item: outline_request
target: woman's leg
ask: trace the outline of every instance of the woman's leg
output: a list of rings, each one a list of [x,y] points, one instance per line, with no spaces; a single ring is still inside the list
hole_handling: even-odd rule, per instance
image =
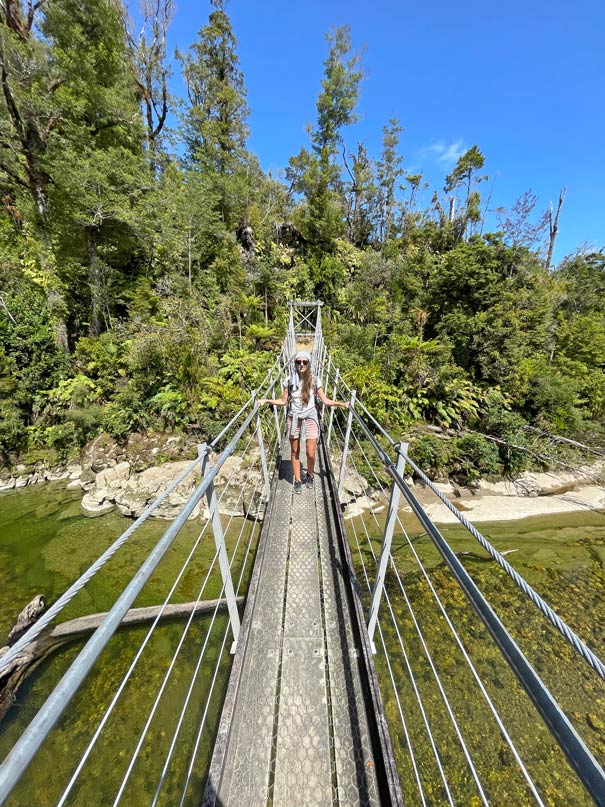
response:
[[[291,452],[291,460],[294,480],[300,482],[301,480],[301,473],[299,453],[300,447],[300,438],[290,438]]]
[[[316,456],[317,438],[313,439],[308,438],[306,441],[307,470],[308,476],[312,476],[314,472],[315,462]]]

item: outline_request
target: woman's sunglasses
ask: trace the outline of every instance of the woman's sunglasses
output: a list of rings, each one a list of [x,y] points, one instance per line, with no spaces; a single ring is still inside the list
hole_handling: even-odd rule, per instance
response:
[[[308,365],[308,360],[296,360],[296,365]]]

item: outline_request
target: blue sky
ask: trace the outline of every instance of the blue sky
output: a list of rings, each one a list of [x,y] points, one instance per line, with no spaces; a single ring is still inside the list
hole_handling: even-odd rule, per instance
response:
[[[481,187],[485,196],[493,183],[491,207],[508,207],[530,187],[538,197],[541,210],[557,200],[561,187],[567,186],[555,261],[584,244],[598,248],[605,244],[605,100],[603,32],[605,28],[605,4],[600,0],[553,1],[513,0],[496,4],[471,0],[414,2],[343,0],[230,0],[226,9],[232,21],[251,108],[249,147],[257,154],[263,167],[277,172],[308,140],[304,125],[316,119],[315,105],[327,52],[325,33],[333,26],[350,24],[354,50],[363,50],[362,63],[365,72],[358,110],[360,121],[345,133],[348,150],[353,151],[358,141],[363,141],[372,157],[379,157],[383,125],[394,115],[404,126],[400,144],[407,172],[422,172],[432,187],[421,201],[428,205],[433,188],[442,189],[444,178],[462,152],[476,143],[486,157],[485,171],[491,179]],[[187,49],[207,20],[211,4],[197,0],[179,0],[169,34],[170,48]],[[174,91],[182,94],[177,65],[173,81]]]

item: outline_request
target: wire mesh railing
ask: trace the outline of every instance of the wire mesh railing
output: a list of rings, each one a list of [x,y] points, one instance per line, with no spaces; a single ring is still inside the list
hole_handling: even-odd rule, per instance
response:
[[[186,467],[163,492],[0,659],[0,676],[16,664],[33,640],[51,628],[67,607],[78,613],[79,599],[114,567],[133,542],[146,542],[138,531],[172,492],[190,493],[180,514],[163,532],[101,622],[0,765],[0,803],[31,803],[31,790],[39,791],[41,775],[45,778],[45,803],[77,804],[95,781],[97,803],[117,804],[197,803],[203,768],[217,725],[219,703],[239,628],[239,606],[247,585],[269,491],[269,474],[275,466],[283,431],[283,419],[259,407],[256,390],[215,439],[199,447],[199,456]],[[166,592],[147,630],[128,631],[129,643],[117,631],[134,602],[148,604],[150,579],[156,592],[162,582]],[[290,358],[287,343],[259,387],[268,394],[284,377]],[[179,622],[163,619],[183,592],[187,595],[186,609]],[[125,733],[118,725],[130,727],[116,756],[113,751],[115,735]],[[98,759],[113,759],[99,783]],[[113,682],[111,688],[99,680],[98,669]],[[95,700],[94,715],[81,704]],[[87,731],[81,731],[82,714],[86,714]],[[51,778],[44,774],[57,758]],[[151,800],[144,794],[155,780]],[[177,569],[173,562],[177,555],[182,561]],[[116,660],[116,645],[122,648]]]
[[[605,777],[598,759],[605,757],[605,743],[580,720],[575,726],[533,668],[511,635],[515,627],[503,624],[438,529],[430,521],[405,479],[405,467],[442,501],[446,498],[409,457],[406,444],[398,444],[356,397],[328,355],[322,370],[325,384],[338,395],[356,401],[347,418],[331,412],[325,430],[336,472],[342,481],[339,489],[356,561],[371,639],[375,631],[379,654],[375,657],[405,795],[423,804],[440,803],[496,804],[503,803],[605,803]],[[585,685],[584,704],[588,711],[591,698],[602,696],[600,659],[448,500],[444,502],[473,537],[528,599],[520,606],[530,613],[534,604],[539,610],[532,622],[538,638],[544,636],[541,614],[558,630],[565,644],[590,664],[596,675]],[[536,663],[554,673],[566,651],[550,646],[535,655]],[[533,703],[544,722],[527,721]],[[581,686],[589,676],[588,668],[575,671]],[[581,781],[566,770],[565,758]],[[479,618],[468,608],[469,600]]]

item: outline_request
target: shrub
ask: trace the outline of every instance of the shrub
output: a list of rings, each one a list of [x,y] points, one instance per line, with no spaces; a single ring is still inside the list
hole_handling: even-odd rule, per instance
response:
[[[443,476],[446,472],[451,460],[452,449],[450,441],[444,440],[429,434],[425,434],[411,439],[409,452],[411,457],[418,466],[430,477],[436,477]]]
[[[466,434],[456,440],[453,455],[458,471],[466,483],[471,483],[486,475],[496,475],[501,471],[500,456],[497,445],[493,442],[478,434]]]

